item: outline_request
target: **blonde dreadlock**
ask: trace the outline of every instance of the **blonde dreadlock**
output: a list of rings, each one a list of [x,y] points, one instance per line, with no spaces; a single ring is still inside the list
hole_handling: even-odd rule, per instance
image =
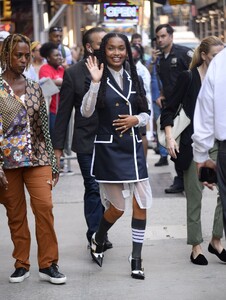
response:
[[[26,43],[29,47],[30,50],[30,39],[27,37],[21,34],[11,34],[3,41],[2,50],[2,52],[0,58],[0,63],[2,70],[2,72],[3,74],[7,67],[12,67],[11,63],[12,59],[12,53],[18,43],[21,42]],[[29,67],[30,63],[30,61],[26,67],[26,69]]]

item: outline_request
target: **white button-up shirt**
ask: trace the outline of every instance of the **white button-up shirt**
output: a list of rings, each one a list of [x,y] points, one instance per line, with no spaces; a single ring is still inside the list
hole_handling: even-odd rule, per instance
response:
[[[194,119],[194,133],[192,136],[193,142],[193,152],[195,161],[200,163],[206,161],[209,157],[208,152],[213,146],[215,138],[220,141],[226,140],[226,49],[223,49],[212,61],[208,69],[200,91],[198,97],[195,110]]]

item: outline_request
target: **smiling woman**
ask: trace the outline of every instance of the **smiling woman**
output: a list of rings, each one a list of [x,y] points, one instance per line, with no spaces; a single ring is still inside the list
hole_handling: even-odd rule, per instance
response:
[[[57,240],[53,226],[52,201],[51,188],[58,182],[58,171],[48,129],[48,122],[46,110],[45,101],[39,84],[27,78],[22,74],[28,66],[30,62],[30,42],[28,38],[20,34],[14,34],[9,36],[3,41],[2,55],[0,58],[0,63],[2,67],[2,74],[0,74],[0,203],[5,206],[7,213],[11,236],[14,246],[13,256],[16,260],[15,265],[16,271],[8,278],[11,283],[21,282],[29,276],[30,234],[27,219],[27,214],[25,194],[25,185],[30,195],[30,200],[36,223],[36,234],[38,246],[38,252],[39,274],[42,279],[58,284],[66,282],[66,277],[58,271],[57,267],[58,257],[58,249]]]
[[[103,245],[105,236],[107,232],[122,215],[125,210],[125,202],[131,200],[133,209],[132,222],[132,237],[133,245],[132,252],[130,256],[131,270],[131,276],[136,279],[145,279],[144,272],[142,268],[141,252],[143,243],[146,224],[146,209],[151,206],[152,196],[151,188],[149,182],[143,146],[138,127],[146,125],[149,120],[149,114],[147,101],[134,64],[130,44],[128,39],[125,35],[118,33],[109,33],[103,37],[100,47],[100,66],[96,58],[88,57],[86,65],[90,73],[92,79],[89,90],[84,97],[82,103],[81,112],[84,117],[90,117],[96,109],[99,119],[99,125],[94,143],[94,152],[91,173],[99,183],[101,192],[101,199],[106,209],[100,223],[98,231],[94,234],[91,240],[91,256],[98,265],[102,267],[103,255]],[[130,75],[125,69],[126,62],[128,62],[130,69]]]

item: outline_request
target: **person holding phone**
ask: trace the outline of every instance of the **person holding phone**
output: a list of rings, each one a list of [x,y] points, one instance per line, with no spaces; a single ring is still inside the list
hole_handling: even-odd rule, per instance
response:
[[[167,104],[173,99],[173,91],[179,74],[185,70],[188,70],[193,54],[193,51],[189,48],[184,46],[178,45],[173,43],[173,36],[174,28],[169,24],[160,24],[155,31],[156,34],[157,48],[156,52],[159,57],[157,65],[158,74],[162,84],[162,87],[160,95],[156,101],[157,105],[161,108],[163,108],[162,105]],[[184,191],[183,176],[183,171],[175,166],[175,170],[177,174],[174,178],[173,184],[168,188],[165,189],[165,193],[171,194],[174,193],[180,193]],[[162,102],[163,99],[167,102]],[[159,162],[161,164],[161,157]]]
[[[151,91],[152,99],[153,113],[153,117],[154,123],[153,128],[155,128],[157,133],[156,124],[156,122],[158,118],[161,113],[161,109],[159,105],[156,102],[160,95],[162,87],[162,84],[157,71],[157,66],[159,58],[160,53],[162,52],[157,49],[156,38],[152,38],[152,58],[150,63],[149,70],[151,73]],[[154,149],[154,150],[156,154],[160,154],[160,158],[158,162],[155,163],[155,166],[158,167],[165,166],[169,164],[168,159],[168,154],[167,149],[165,149],[158,141],[158,137],[156,132],[156,134],[157,145]]]
[[[214,56],[224,48],[223,42],[218,38],[213,35],[202,40],[200,45],[195,51],[190,67],[190,71],[182,72],[179,76],[174,90],[172,100],[162,112],[161,117],[161,129],[165,129],[166,137],[167,149],[169,153],[174,160],[176,166],[178,165],[183,170],[184,184],[187,203],[187,243],[192,245],[192,252],[190,256],[191,262],[197,265],[207,265],[208,262],[202,251],[201,244],[203,242],[201,226],[201,204],[203,187],[199,180],[195,163],[193,160],[192,148],[193,120],[194,113],[197,97],[209,65]],[[221,243],[221,239],[223,235],[223,220],[222,207],[220,198],[218,196],[214,219],[212,238],[209,244],[208,251],[216,255],[221,261],[226,262],[226,252]],[[171,134],[171,129],[173,125],[173,118],[181,102],[185,95],[187,95],[183,102],[183,107],[186,113],[191,120],[190,125],[181,133],[180,145],[174,140]],[[217,151],[217,146],[215,143],[215,146],[210,152],[211,157],[216,161]]]
[[[225,120],[226,112],[226,108],[225,101],[226,97],[225,82],[225,77],[226,61],[225,59],[226,49],[223,49],[210,65],[198,97],[194,117],[194,134],[192,135],[194,160],[196,162],[198,170],[202,167],[208,167],[216,170],[220,196],[222,201],[224,229],[226,233],[226,161],[226,118]],[[219,147],[217,159],[217,163],[210,159],[208,152],[212,146],[216,138]],[[205,183],[205,185],[211,189],[213,189],[213,184]],[[217,251],[215,254],[218,255]]]

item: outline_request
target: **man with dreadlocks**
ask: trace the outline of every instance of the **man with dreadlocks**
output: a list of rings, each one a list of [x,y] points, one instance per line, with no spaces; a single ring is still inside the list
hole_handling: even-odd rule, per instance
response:
[[[41,278],[54,284],[61,284],[66,282],[66,276],[59,272],[57,264],[58,260],[58,245],[56,235],[54,229],[54,219],[52,211],[53,206],[52,201],[51,188],[57,183],[59,174],[57,167],[48,129],[48,122],[45,101],[39,84],[31,80],[24,77],[23,72],[28,67],[30,60],[30,41],[27,37],[20,34],[9,35],[3,42],[2,55],[0,59],[2,70],[0,85],[0,203],[4,205],[6,209],[8,218],[8,222],[14,247],[13,256],[15,259],[15,271],[9,278],[9,282],[14,283],[21,282],[29,276],[30,261],[29,260],[31,239],[27,219],[27,212],[24,185],[26,187],[30,196],[31,207],[35,216],[36,228],[36,237],[38,245],[38,254],[39,274]]]
[[[102,267],[104,238],[107,232],[122,215],[125,209],[125,203],[127,199],[131,199],[133,207],[132,224],[132,237],[133,245],[131,255],[129,259],[131,264],[131,276],[136,279],[144,279],[144,272],[142,268],[141,252],[143,243],[146,224],[146,209],[151,206],[152,196],[151,188],[149,182],[143,146],[138,127],[147,125],[149,118],[148,104],[134,64],[129,41],[125,35],[117,33],[109,33],[103,37],[100,49],[100,65],[98,65],[96,58],[88,57],[86,65],[91,75],[92,79],[88,92],[84,96],[81,108],[81,112],[84,117],[90,117],[94,112],[96,107],[99,119],[99,124],[94,144],[95,145],[91,172],[100,186],[101,195],[102,201],[106,208],[97,232],[93,234],[91,242],[91,256],[98,265]],[[124,68],[128,56],[131,76]]]

